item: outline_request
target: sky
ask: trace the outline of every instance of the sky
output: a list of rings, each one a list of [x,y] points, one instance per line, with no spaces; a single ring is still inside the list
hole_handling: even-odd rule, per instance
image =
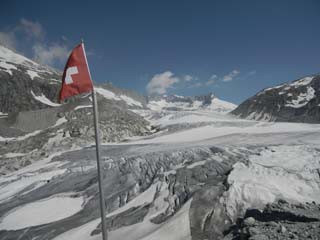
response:
[[[220,98],[238,104],[264,88],[312,74],[320,72],[320,0],[270,0],[266,1],[246,0],[208,0],[195,1],[183,0],[95,1],[59,1],[38,1],[34,0],[26,1],[5,0],[1,2],[0,17],[0,43],[36,61],[62,70],[72,48],[84,39],[92,77],[96,83],[112,82],[114,86],[134,90],[144,95],[159,94],[199,95],[211,92]]]

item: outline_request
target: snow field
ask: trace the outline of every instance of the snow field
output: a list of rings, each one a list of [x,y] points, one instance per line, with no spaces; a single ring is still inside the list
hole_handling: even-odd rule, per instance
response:
[[[239,126],[232,126],[228,125],[226,126],[222,125],[218,126],[212,125],[190,129],[170,134],[163,135],[150,139],[143,139],[131,142],[130,144],[143,144],[166,143],[175,143],[192,142],[206,140],[213,138],[235,134],[255,134],[276,133],[280,133],[307,132],[320,132],[320,124],[313,124],[291,123],[282,123],[278,122],[276,123],[264,122],[266,123],[256,122],[252,121],[252,125],[244,124],[242,127],[237,124]],[[236,119],[235,122],[240,123]]]

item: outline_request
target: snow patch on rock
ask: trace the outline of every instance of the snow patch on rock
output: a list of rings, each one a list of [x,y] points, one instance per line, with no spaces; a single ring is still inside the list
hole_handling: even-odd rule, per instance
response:
[[[293,100],[286,102],[288,103],[284,106],[296,108],[300,108],[306,105],[309,101],[315,97],[315,90],[310,86],[307,87],[307,92],[305,93],[299,93],[301,94],[297,96],[296,99],[291,99]]]
[[[55,103],[53,102],[49,99],[43,94],[40,95],[42,96],[36,96],[32,90],[31,89],[31,93],[34,98],[40,102],[49,106],[55,107],[60,106],[61,106],[61,104]]]
[[[127,105],[131,106],[135,106],[142,107],[142,104],[138,101],[134,100],[134,99],[129,97],[125,95],[117,95],[111,91],[100,87],[95,87],[95,91],[107,99],[118,101],[122,101],[126,102]]]
[[[29,75],[32,80],[36,77],[39,77],[38,73],[32,70],[27,70],[27,74]]]
[[[6,62],[1,62],[0,60],[0,69],[3,68],[5,72],[10,73],[8,74],[12,75],[12,71],[11,71],[12,69],[17,70],[16,66]]]

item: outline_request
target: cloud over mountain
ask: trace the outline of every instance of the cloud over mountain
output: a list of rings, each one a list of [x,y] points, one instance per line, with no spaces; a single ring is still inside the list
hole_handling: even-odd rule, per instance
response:
[[[13,50],[23,52],[23,48],[22,50],[21,47],[25,42],[28,42],[28,48],[32,49],[33,59],[40,63],[48,65],[53,66],[57,63],[63,63],[67,57],[69,51],[66,45],[56,42],[48,42],[46,39],[46,32],[42,24],[36,21],[32,21],[24,18],[21,18],[19,22],[14,26],[10,28],[5,31],[0,31],[0,44]]]
[[[174,76],[174,74],[170,71],[165,71],[165,72],[158,74],[154,75],[146,87],[147,93],[151,95],[152,94],[162,94],[166,93],[168,88],[172,87],[174,84],[179,82],[180,80],[178,77]]]

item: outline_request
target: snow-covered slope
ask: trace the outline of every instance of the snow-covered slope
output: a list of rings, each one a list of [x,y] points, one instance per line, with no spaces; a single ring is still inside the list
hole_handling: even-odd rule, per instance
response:
[[[128,96],[123,94],[118,94],[110,90],[105,87],[95,87],[95,91],[103,97],[109,100],[118,101],[122,101],[127,105],[130,107],[137,108],[143,108],[143,103]]]
[[[205,107],[206,109],[211,110],[215,112],[219,112],[223,113],[232,111],[233,110],[238,106],[234,104],[220,99],[215,97],[214,97],[211,102],[211,104]]]
[[[52,81],[59,81],[60,83],[60,79],[56,77],[59,73],[59,72],[53,69],[46,66],[41,65],[5,47],[0,45],[0,69],[10,74],[10,75],[14,75],[12,70],[17,70],[17,71],[22,68],[22,69],[26,70],[26,72],[32,80],[36,78],[40,78],[44,75],[52,75],[52,77],[47,80],[53,84]]]
[[[312,75],[314,76],[309,76],[287,83],[282,84],[274,87],[264,89],[238,106],[232,113],[243,118],[267,121],[279,121],[302,122],[316,123],[320,121],[320,75]]]
[[[6,113],[40,109],[44,108],[61,106],[57,103],[57,99],[61,83],[61,72],[55,70],[37,63],[0,45],[0,102],[2,103],[0,106],[0,112]],[[99,95],[100,96],[112,101],[120,103],[129,108],[144,108],[146,104],[144,97],[132,91],[119,88],[116,87],[111,84],[104,84],[98,86],[95,88]]]

